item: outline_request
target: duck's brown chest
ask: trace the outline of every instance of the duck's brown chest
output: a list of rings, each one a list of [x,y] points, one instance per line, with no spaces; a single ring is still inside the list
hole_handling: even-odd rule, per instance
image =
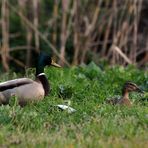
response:
[[[131,106],[132,105],[130,100],[125,98],[121,98],[123,99],[120,99],[118,103],[122,105]]]

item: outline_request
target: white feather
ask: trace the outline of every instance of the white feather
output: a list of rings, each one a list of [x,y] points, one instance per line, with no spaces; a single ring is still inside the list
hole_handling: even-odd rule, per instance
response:
[[[67,110],[68,113],[72,113],[77,111],[73,108],[66,105],[55,105],[58,107],[63,110]]]

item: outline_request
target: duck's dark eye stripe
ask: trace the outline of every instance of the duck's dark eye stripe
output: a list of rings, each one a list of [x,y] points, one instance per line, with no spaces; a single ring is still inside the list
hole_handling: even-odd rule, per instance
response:
[[[127,86],[137,87],[137,85],[133,83],[129,82],[131,83],[126,83],[126,87]]]
[[[0,86],[0,91],[4,91],[9,89],[13,89],[13,88],[21,86],[27,84],[32,83],[30,82],[19,82],[17,83],[16,83],[9,85]]]
[[[138,87],[131,85],[133,86],[128,86],[129,89],[134,89]]]
[[[127,86],[135,86],[136,88],[137,85],[133,83],[127,83]]]

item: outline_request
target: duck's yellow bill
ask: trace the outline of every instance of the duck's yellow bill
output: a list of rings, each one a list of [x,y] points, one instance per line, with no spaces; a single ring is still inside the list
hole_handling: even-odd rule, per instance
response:
[[[55,67],[61,68],[61,66],[60,65],[56,63],[52,60],[51,65]]]

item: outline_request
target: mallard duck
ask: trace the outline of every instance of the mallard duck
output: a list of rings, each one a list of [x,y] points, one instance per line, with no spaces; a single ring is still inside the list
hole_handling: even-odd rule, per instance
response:
[[[138,92],[143,93],[143,92],[136,84],[129,81],[125,83],[122,90],[122,97],[120,98],[115,98],[107,99],[107,101],[106,102],[113,105],[119,104],[122,105],[131,106],[131,102],[129,98],[129,92],[135,92],[133,91]]]
[[[0,83],[0,104],[8,104],[12,96],[16,96],[18,100],[18,103],[22,106],[31,101],[41,100],[50,93],[50,86],[47,78],[44,72],[44,67],[46,66],[50,66],[61,67],[61,66],[55,63],[50,56],[44,53],[39,54],[38,63],[36,67],[36,76],[35,80],[34,80],[27,78],[20,78]]]

